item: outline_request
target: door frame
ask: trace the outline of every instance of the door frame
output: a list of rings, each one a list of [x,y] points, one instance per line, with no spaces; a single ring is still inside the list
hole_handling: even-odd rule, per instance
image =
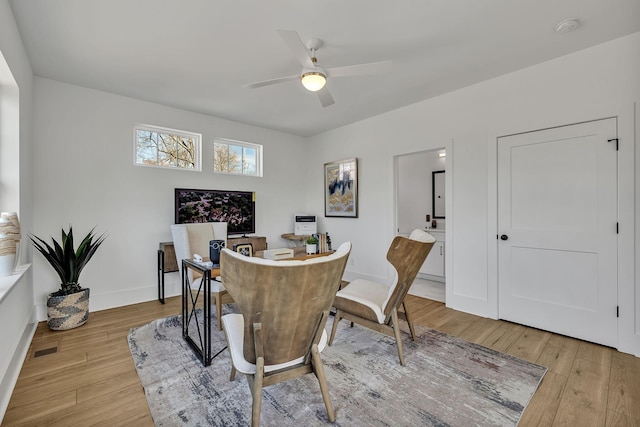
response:
[[[635,191],[636,185],[640,185],[640,176],[636,177],[634,168],[636,163],[640,164],[640,150],[636,150],[634,130],[635,104],[628,105],[597,105],[590,114],[567,111],[567,116],[554,122],[542,122],[532,119],[530,124],[513,126],[488,133],[487,147],[488,151],[488,236],[498,236],[498,138],[610,118],[617,118],[619,143],[618,164],[618,220],[620,232],[618,238],[618,301],[619,307],[618,330],[618,350],[640,357],[640,316],[636,316],[636,312],[640,313],[640,279],[640,271],[635,272],[636,252],[635,244],[636,240],[635,219],[636,206]],[[498,320],[498,240],[490,237],[487,242],[488,282],[491,317]]]

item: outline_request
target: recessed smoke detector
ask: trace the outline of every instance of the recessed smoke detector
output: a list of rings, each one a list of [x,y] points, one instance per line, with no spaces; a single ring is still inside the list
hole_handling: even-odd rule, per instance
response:
[[[557,24],[555,27],[555,31],[559,33],[567,33],[572,31],[578,28],[579,26],[579,21],[576,19],[565,19]]]

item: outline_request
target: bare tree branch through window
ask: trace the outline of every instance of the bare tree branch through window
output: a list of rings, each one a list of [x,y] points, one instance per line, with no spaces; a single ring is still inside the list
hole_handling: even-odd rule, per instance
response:
[[[135,163],[139,165],[156,166],[160,167],[199,170],[199,163],[198,158],[200,149],[201,139],[200,135],[160,128],[150,127],[137,127],[135,132],[136,144],[136,156]]]

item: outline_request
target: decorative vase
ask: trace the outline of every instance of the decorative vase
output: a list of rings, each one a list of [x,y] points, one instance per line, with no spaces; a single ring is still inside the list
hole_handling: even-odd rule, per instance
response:
[[[15,254],[8,254],[6,255],[0,255],[0,276],[9,276],[13,274],[15,262],[15,258],[16,258]]]
[[[0,234],[3,234],[13,238],[15,242],[14,261],[11,274],[16,268],[19,264],[20,253],[20,249],[21,233],[19,220],[16,212],[0,212]]]
[[[0,276],[7,276],[12,275],[15,267],[16,251],[16,244],[15,240],[12,235],[0,233]]]
[[[75,328],[81,326],[88,320],[89,314],[89,300],[90,290],[86,288],[81,291],[73,294],[59,296],[55,296],[50,294],[47,300],[47,313],[48,317],[47,324],[51,330],[66,330]]]
[[[0,212],[0,218],[3,219],[7,220],[12,223],[15,228],[18,240],[20,237],[20,226],[18,217],[16,212]]]
[[[314,254],[316,253],[317,245],[315,244],[306,244],[306,253],[309,254]]]

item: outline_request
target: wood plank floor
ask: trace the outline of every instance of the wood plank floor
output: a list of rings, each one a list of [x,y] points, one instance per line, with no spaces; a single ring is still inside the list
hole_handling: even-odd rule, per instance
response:
[[[51,332],[44,322],[39,324],[1,426],[152,426],[153,422],[128,347],[126,338],[130,328],[143,325],[157,318],[178,314],[180,310],[180,299],[174,296],[164,305],[154,301],[91,313],[88,324],[70,331]],[[549,370],[521,419],[520,426],[640,426],[640,359],[605,347],[515,324],[483,318],[446,308],[442,303],[408,295],[407,302],[416,323],[546,366]]]

